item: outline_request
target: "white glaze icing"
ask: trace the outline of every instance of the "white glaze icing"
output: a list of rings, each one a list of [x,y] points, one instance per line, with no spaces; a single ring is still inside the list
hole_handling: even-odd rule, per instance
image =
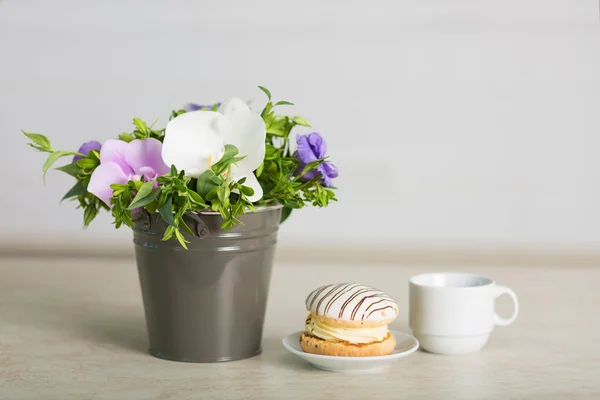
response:
[[[373,321],[390,320],[394,318],[398,315],[398,307],[395,301],[383,291],[370,287],[353,283],[340,283],[322,286],[310,293],[306,299],[306,308],[313,314],[346,321]]]

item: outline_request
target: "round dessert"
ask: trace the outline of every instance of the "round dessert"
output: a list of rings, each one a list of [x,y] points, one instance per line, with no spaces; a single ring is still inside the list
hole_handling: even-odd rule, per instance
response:
[[[396,344],[395,339],[388,329],[388,325],[398,316],[398,307],[396,303],[389,295],[378,289],[354,283],[340,283],[320,287],[309,294],[306,300],[306,308],[310,312],[305,323],[305,329],[300,338],[300,344],[303,350],[308,353],[335,356],[378,356],[392,354]]]

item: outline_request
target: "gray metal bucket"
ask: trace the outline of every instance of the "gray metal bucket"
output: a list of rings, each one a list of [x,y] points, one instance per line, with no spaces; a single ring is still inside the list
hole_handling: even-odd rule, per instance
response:
[[[237,360],[251,357],[261,352],[261,343],[270,279],[281,212],[281,206],[261,208],[257,213],[250,212],[240,217],[245,225],[237,225],[226,231],[219,228],[223,220],[218,213],[194,213],[186,216],[186,223],[199,237],[185,236],[189,241],[188,250],[184,250],[175,239],[165,242],[161,241],[166,225],[157,214],[151,216],[144,211],[134,215],[134,242],[150,346],[149,352],[156,357],[172,360],[190,362],[215,362]]]

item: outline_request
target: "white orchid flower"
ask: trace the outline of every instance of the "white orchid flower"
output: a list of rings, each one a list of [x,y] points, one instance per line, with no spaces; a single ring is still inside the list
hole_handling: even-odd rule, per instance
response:
[[[179,170],[184,170],[187,177],[197,178],[221,158],[224,153],[224,146],[228,144],[234,145],[239,151],[238,156],[246,156],[243,160],[231,165],[231,174],[229,178],[237,181],[246,177],[245,186],[250,186],[255,193],[247,198],[252,202],[256,202],[262,198],[263,192],[254,172],[264,160],[265,152],[266,126],[260,115],[252,111],[244,101],[238,98],[233,98],[222,104],[216,112],[201,110],[185,113],[171,120],[166,127],[164,141],[162,149],[162,158],[167,165],[174,165]]]

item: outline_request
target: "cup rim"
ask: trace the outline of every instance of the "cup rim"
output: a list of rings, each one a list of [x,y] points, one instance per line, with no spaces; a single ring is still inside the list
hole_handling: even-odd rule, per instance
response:
[[[434,289],[441,290],[441,289],[454,290],[458,289],[463,290],[473,290],[481,288],[486,288],[495,284],[495,281],[491,279],[484,276],[472,273],[454,272],[432,272],[430,273],[424,273],[413,276],[409,279],[409,284],[422,288]],[[473,286],[435,286],[430,284],[426,284],[417,282],[417,280],[424,278],[422,277],[436,276],[434,275],[451,276],[456,276],[471,277],[478,278],[485,282],[481,284]]]

